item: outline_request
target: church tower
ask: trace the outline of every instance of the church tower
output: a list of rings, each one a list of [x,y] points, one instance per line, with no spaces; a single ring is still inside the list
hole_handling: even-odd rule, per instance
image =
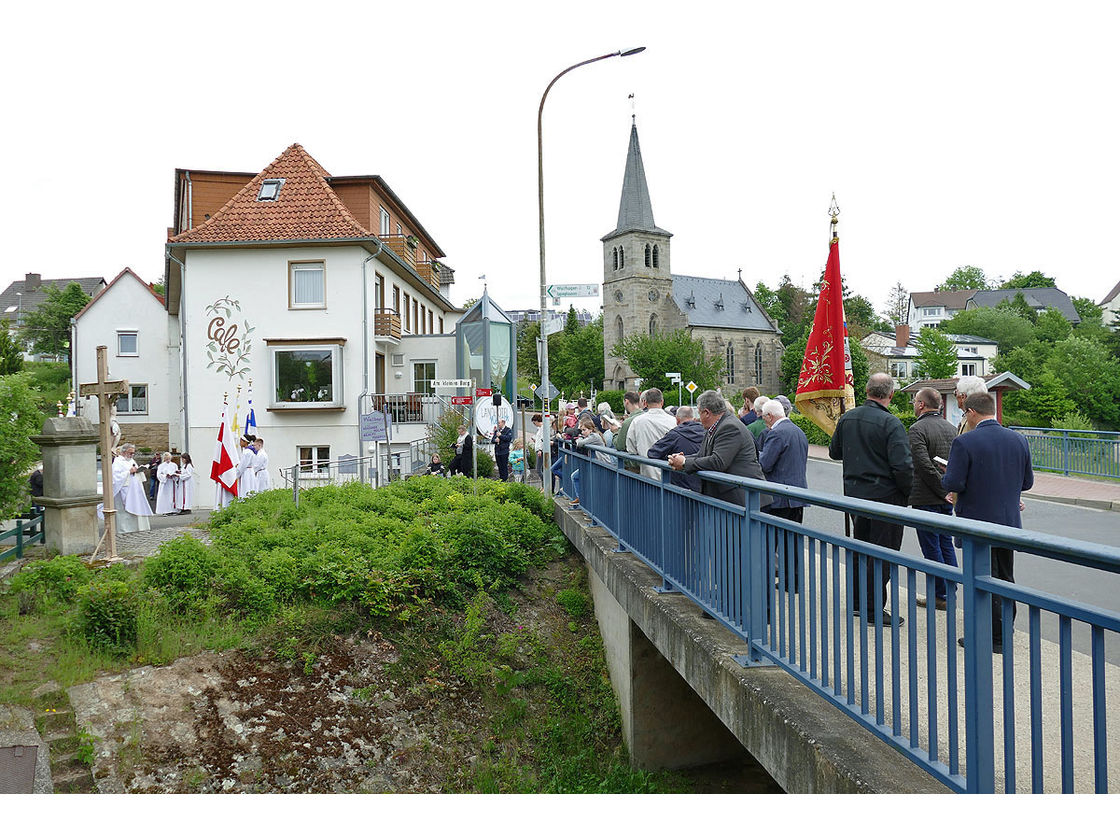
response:
[[[612,350],[617,343],[639,333],[658,334],[684,326],[684,322],[672,298],[672,279],[670,271],[670,233],[655,225],[635,122],[631,129],[616,229],[602,238],[604,259],[603,318],[605,366],[605,389],[632,389],[635,385],[635,376],[625,361],[613,355]]]

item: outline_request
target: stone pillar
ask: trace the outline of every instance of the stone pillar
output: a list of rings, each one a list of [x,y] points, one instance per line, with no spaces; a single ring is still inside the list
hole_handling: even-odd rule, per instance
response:
[[[96,449],[98,442],[96,427],[83,417],[52,417],[45,421],[40,435],[30,438],[42,448],[44,495],[32,500],[45,509],[44,526],[46,547],[61,554],[87,554],[93,552],[98,542],[98,522],[95,509],[102,497],[97,491],[97,466]]]

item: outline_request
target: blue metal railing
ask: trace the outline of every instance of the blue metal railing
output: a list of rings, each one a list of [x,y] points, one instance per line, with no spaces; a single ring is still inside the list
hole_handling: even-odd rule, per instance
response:
[[[22,559],[25,547],[38,543],[42,544],[45,540],[43,525],[44,515],[41,513],[26,519],[17,519],[15,527],[0,533],[0,541],[5,541],[14,537],[16,541],[15,545],[0,552],[0,564],[12,558]]]
[[[1108,790],[1109,744],[1106,709],[1120,691],[1115,666],[1106,662],[1106,633],[1114,645],[1120,633],[1120,612],[1093,606],[992,577],[992,549],[1002,547],[1110,573],[1120,573],[1120,551],[1112,547],[717,473],[701,472],[700,477],[745,487],[748,502],[744,509],[673,485],[664,463],[631,456],[625,460],[663,468],[660,482],[625,470],[618,455],[610,466],[593,456],[594,451],[615,452],[590,445],[585,452],[563,448],[563,493],[572,497],[571,471],[580,469],[581,509],[663,578],[661,590],[681,592],[739,636],[750,646],[742,665],[778,665],[957,792],[987,792]],[[963,542],[961,567],[950,567],[776,517],[760,510],[763,494],[799,499],[812,505],[952,535]],[[865,604],[858,614],[847,608],[854,592],[866,592],[869,574],[878,594],[888,573],[887,603]],[[1088,688],[1075,697],[1072,626],[1076,622],[1089,627],[1089,656],[1077,653],[1077,684]],[[1002,657],[992,651],[993,596],[1000,596],[1004,646]],[[1042,639],[1042,616],[1059,624],[1057,651]],[[1013,608],[1026,607],[1027,633],[1013,634]],[[947,581],[946,610],[935,609],[935,578]],[[1074,768],[1074,742],[1080,755],[1091,755],[1091,767]],[[905,625],[884,622],[883,608],[906,619]],[[1072,727],[1075,704],[1082,726]],[[916,596],[927,597],[920,616]],[[1120,745],[1111,744],[1114,763]]]
[[[1080,475],[1120,479],[1120,432],[1071,430],[1013,426],[1009,428],[1021,433],[1027,439],[1031,452],[1033,468],[1041,470],[1061,472],[1067,475]]]

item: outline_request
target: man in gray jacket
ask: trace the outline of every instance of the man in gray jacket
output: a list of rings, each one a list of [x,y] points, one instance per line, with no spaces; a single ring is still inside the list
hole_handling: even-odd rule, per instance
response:
[[[942,399],[934,388],[926,387],[919,390],[912,402],[916,418],[908,433],[914,468],[914,481],[909,500],[910,505],[917,510],[952,515],[952,505],[946,501],[941,480],[957,430],[952,423],[940,416]],[[957,563],[952,539],[949,535],[922,529],[916,529],[923,556],[930,561],[956,567]],[[937,576],[935,580],[935,606],[939,611],[946,608],[947,581]],[[926,597],[918,596],[917,606],[926,606]],[[935,457],[942,459],[940,465],[934,461]]]

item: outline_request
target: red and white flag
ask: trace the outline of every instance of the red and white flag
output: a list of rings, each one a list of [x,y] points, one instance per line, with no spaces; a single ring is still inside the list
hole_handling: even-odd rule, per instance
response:
[[[217,436],[216,447],[211,469],[211,478],[233,495],[237,495],[237,469],[238,459],[234,447],[235,443],[229,423],[228,412],[228,405],[223,403],[222,415]]]

